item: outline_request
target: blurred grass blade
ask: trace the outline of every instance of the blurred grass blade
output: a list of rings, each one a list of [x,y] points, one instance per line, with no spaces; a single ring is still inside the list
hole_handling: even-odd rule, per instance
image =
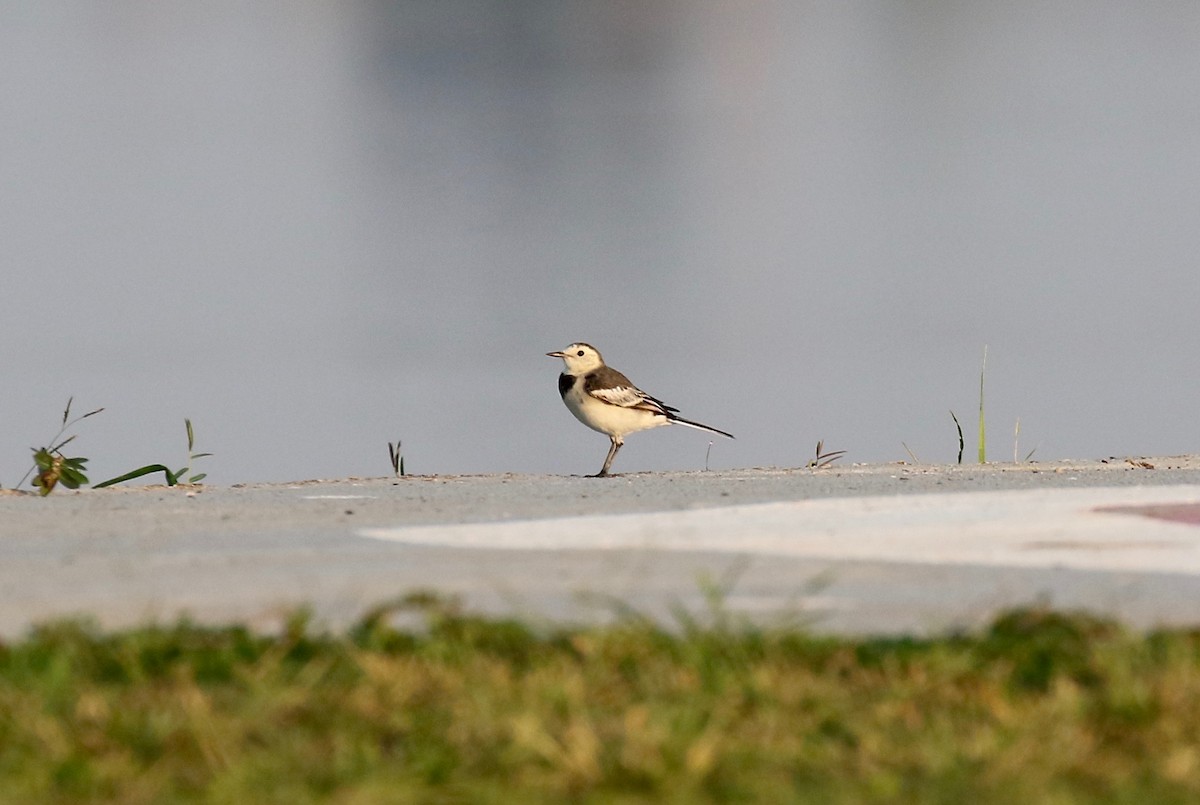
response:
[[[102,488],[121,483],[158,472],[164,473],[168,486],[175,486],[178,482],[178,475],[162,464],[152,464],[134,470],[103,482],[95,484],[92,488]]]
[[[389,459],[394,473],[396,477],[401,477],[405,475],[404,465],[404,461],[402,453],[402,443],[399,439],[394,445],[390,442],[388,442]]]
[[[76,438],[76,435],[71,435],[58,444],[47,449],[51,452],[57,452],[63,447],[68,444]]]

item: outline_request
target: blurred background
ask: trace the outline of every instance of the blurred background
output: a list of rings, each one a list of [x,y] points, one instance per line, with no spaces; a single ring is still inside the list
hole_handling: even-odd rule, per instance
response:
[[[153,462],[186,463],[185,417],[192,418],[209,482],[226,483],[390,474],[386,443],[400,439],[409,473],[596,472],[609,443],[571,418],[555,391],[561,364],[543,353],[588,340],[636,383],[694,418],[738,435],[712,445],[709,467],[802,466],[820,438],[848,462],[905,460],[954,461],[958,445],[950,409],[963,421],[972,460],[981,358],[986,344],[989,459],[1011,460],[1018,417],[1021,455],[1043,460],[1200,451],[1200,381],[1200,4],[871,2],[438,2],[29,3],[0,10],[0,486],[14,486],[74,395],[74,412],[108,409],[76,426],[68,454],[89,456],[92,482]],[[703,469],[709,436],[676,427],[630,438],[615,470]]]

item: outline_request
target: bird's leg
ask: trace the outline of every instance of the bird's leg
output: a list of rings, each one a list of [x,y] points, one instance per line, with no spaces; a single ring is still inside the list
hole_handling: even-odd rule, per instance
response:
[[[603,466],[601,470],[593,477],[604,477],[608,475],[611,466],[619,449],[623,446],[623,441],[620,437],[610,436],[611,446]]]

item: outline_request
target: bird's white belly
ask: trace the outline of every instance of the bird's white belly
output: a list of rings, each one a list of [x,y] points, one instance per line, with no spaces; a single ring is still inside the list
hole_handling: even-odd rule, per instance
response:
[[[600,401],[588,395],[583,391],[581,382],[577,382],[564,396],[564,402],[575,417],[582,423],[592,429],[610,436],[620,436],[639,431],[670,424],[666,417],[646,410],[627,408]]]

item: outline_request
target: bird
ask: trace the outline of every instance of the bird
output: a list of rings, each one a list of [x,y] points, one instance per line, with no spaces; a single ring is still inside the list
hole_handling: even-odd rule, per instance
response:
[[[576,342],[562,350],[546,353],[550,357],[563,359],[565,369],[558,379],[559,393],[566,406],[579,421],[588,427],[609,436],[611,445],[601,470],[591,477],[608,477],[611,466],[627,434],[667,425],[681,425],[731,438],[733,434],[678,416],[678,410],[639,389],[622,373],[608,366],[598,350],[587,343]]]

